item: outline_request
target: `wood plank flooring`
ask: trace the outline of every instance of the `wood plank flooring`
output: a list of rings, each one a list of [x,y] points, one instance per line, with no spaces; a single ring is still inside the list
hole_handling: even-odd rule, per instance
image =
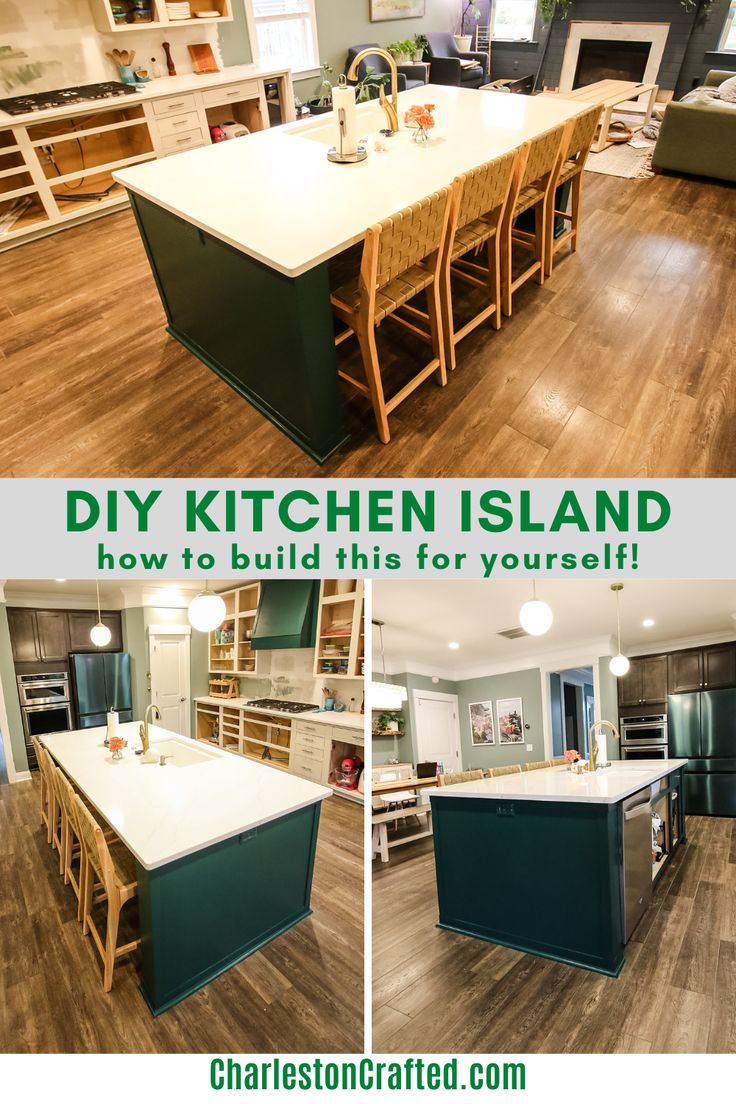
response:
[[[558,476],[660,477],[736,476],[736,188],[725,184],[664,176],[636,182],[587,173],[581,252],[562,259],[545,287],[527,284],[516,298],[514,315],[498,334],[483,326],[460,345],[458,367],[443,391],[428,381],[391,416],[392,443],[378,443],[367,401],[357,394],[346,396],[351,443],[320,468],[164,332],[164,316],[131,214],[125,211],[0,255],[0,476],[73,477],[347,477]],[[415,370],[426,349],[398,327],[381,327],[379,341],[389,392]],[[347,367],[355,365],[355,350],[348,341],[339,349]]]
[[[125,956],[116,967],[112,993],[103,994],[99,956],[76,920],[75,897],[58,875],[58,857],[47,845],[38,825],[37,777],[31,782],[0,786],[0,865],[3,871],[0,905],[0,1047],[3,1052],[349,1052],[363,1049],[363,869],[362,808],[335,797],[323,803],[312,899],[313,915],[163,1015],[153,1019],[139,991],[136,956]]]
[[[679,1053],[736,1052],[736,820],[689,817],[687,845],[681,848],[660,881],[651,905],[627,946],[625,967],[617,980],[438,929],[433,858],[431,840],[393,850],[390,865],[374,862],[373,917],[374,1052]]]

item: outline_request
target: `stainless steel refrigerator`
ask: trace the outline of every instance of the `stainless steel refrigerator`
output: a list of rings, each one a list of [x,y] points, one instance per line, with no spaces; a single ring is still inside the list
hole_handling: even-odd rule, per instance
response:
[[[693,815],[736,816],[736,688],[670,695],[668,700],[669,756],[677,758],[689,759],[685,772],[685,812]]]
[[[74,702],[80,728],[94,727],[105,724],[107,711],[117,710],[120,722],[133,721],[130,661],[128,652],[108,652],[104,653],[75,653],[70,655],[74,692]]]

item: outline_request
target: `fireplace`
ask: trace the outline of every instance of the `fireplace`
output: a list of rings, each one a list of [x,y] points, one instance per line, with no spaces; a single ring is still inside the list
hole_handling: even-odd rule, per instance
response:
[[[583,39],[580,44],[573,86],[577,88],[608,79],[631,81],[639,83],[643,81],[651,51],[651,43],[620,40],[605,40]]]
[[[605,79],[616,79],[649,84],[657,84],[670,28],[670,23],[647,23],[578,20],[570,22],[558,88],[562,93]]]

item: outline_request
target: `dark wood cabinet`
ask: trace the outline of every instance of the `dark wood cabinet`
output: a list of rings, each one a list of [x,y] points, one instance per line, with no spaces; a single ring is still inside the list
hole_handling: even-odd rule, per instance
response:
[[[13,658],[15,663],[49,663],[66,662],[70,652],[121,651],[123,647],[121,614],[117,611],[102,612],[102,621],[111,630],[111,641],[105,648],[97,649],[90,639],[90,632],[97,620],[96,610],[42,610],[11,608],[7,610]]]
[[[619,680],[619,706],[629,706],[662,704],[666,701],[668,689],[667,655],[655,655],[631,659],[629,671]]]
[[[703,685],[705,689],[716,689],[736,686],[736,644],[719,645],[703,649]]]
[[[33,610],[12,608],[7,611],[13,658],[15,662],[32,662],[39,659],[39,648],[36,627],[36,616]]]
[[[718,689],[736,686],[736,644],[730,643],[672,653],[668,659],[669,693],[682,693],[710,689]]]
[[[45,661],[66,661],[69,651],[69,640],[67,626],[67,614],[62,611],[39,610],[35,611],[38,646],[38,659]]]
[[[68,618],[70,646],[69,651],[74,652],[118,651],[123,649],[121,617],[120,612],[110,611],[103,611],[101,615],[102,622],[111,630],[111,639],[109,644],[103,648],[97,648],[92,642],[90,636],[91,630],[97,622],[97,611],[69,611]]]

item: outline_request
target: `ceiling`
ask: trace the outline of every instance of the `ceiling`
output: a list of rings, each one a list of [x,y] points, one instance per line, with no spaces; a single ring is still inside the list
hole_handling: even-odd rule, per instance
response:
[[[537,584],[538,597],[550,603],[555,617],[550,631],[543,637],[526,636],[511,642],[497,635],[501,631],[519,626],[519,607],[532,596],[531,581],[410,581],[388,580],[373,583],[373,618],[385,621],[383,632],[387,666],[394,672],[410,669],[406,662],[436,668],[446,673],[463,671],[484,664],[513,663],[542,655],[615,634],[615,598],[607,580],[543,580]],[[646,651],[665,642],[720,633],[736,635],[736,581],[672,581],[628,580],[620,596],[622,643],[624,652]],[[379,670],[377,635],[374,639],[374,662]],[[656,621],[651,629],[641,626],[646,617]],[[459,650],[449,650],[451,640],[460,644]]]
[[[147,605],[152,605],[181,607],[188,604],[192,597],[202,589],[204,580],[190,579],[184,581],[166,580],[156,583],[151,580],[110,580],[100,579],[99,584],[101,606],[110,609]],[[19,580],[6,580],[4,584],[5,601],[12,605],[14,600],[23,604],[45,602],[62,609],[65,603],[74,606],[84,602],[96,606],[96,580]],[[223,590],[239,585],[235,580],[209,580],[211,588],[216,591]]]

